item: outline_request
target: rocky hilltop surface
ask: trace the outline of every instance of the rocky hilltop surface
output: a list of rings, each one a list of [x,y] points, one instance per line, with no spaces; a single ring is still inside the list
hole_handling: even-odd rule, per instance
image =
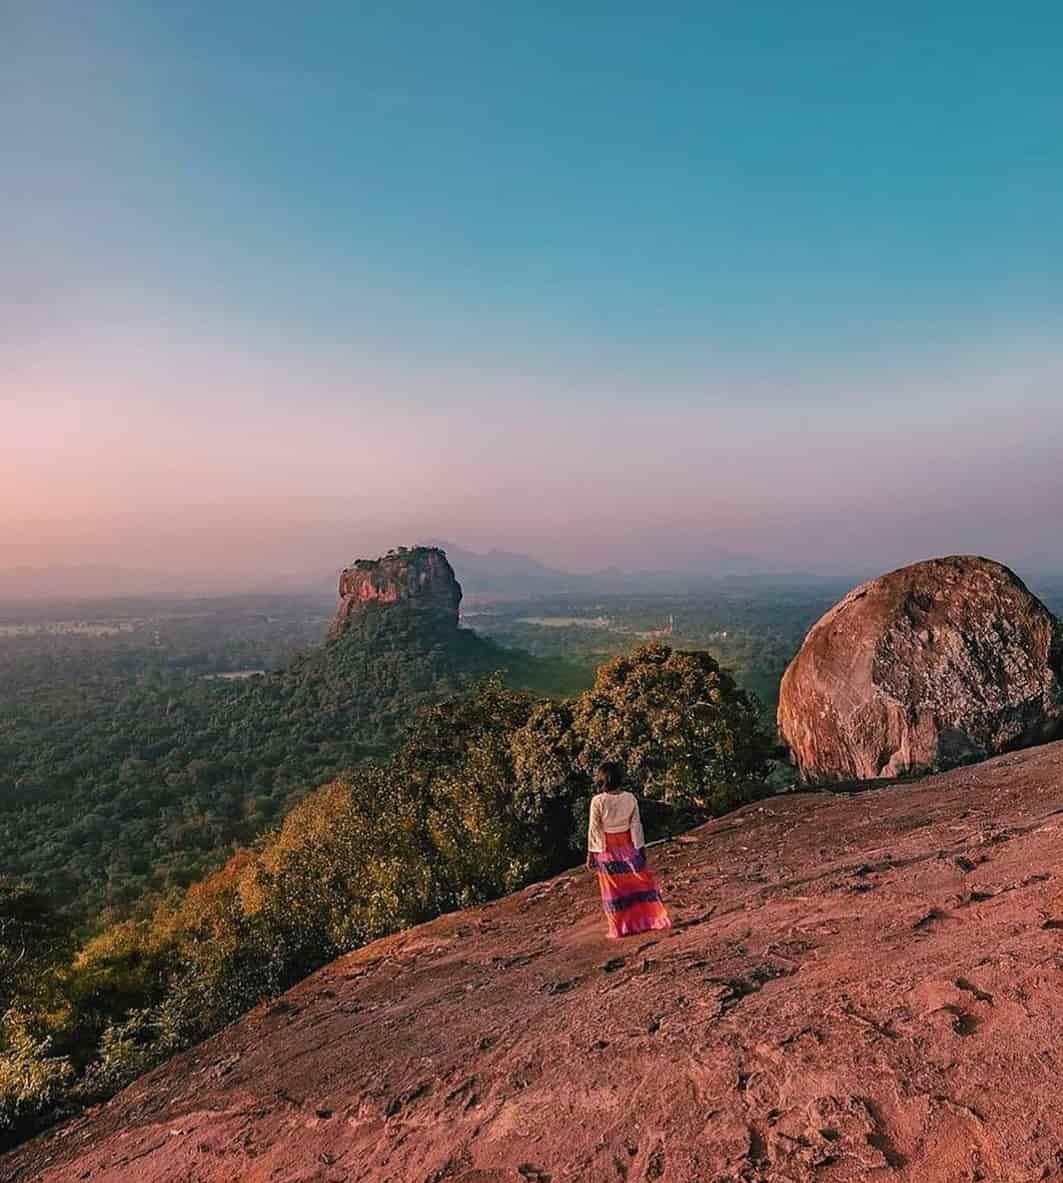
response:
[[[375,560],[361,559],[342,571],[339,578],[339,603],[333,627],[334,632],[342,629],[348,620],[362,612],[371,604],[392,605],[402,604],[436,614],[457,624],[462,591],[445,553],[437,547],[401,547]]]
[[[778,726],[807,781],[869,779],[939,769],[1063,735],[1063,626],[1008,568],[981,557],[956,556],[914,564],[857,587],[813,627],[781,680]]]
[[[670,933],[618,943],[605,941],[594,881],[583,871],[572,872],[498,902],[443,918],[357,951],[142,1079],[107,1104],[0,1160],[2,1183],[567,1183],[829,1183],[1063,1180],[1063,1110],[1057,1095],[1063,1056],[1063,745],[1054,743],[911,784],[850,795],[797,793],[745,808],[652,852],[677,923]]]

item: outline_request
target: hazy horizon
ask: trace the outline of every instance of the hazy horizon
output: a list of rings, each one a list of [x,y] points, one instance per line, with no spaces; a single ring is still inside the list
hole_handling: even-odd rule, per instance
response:
[[[1058,525],[1063,508],[1063,205],[1063,85],[1057,64],[1063,9],[1036,3],[1006,22],[990,5],[901,6],[889,12],[679,4],[659,13],[634,4],[481,8],[314,6],[230,3],[182,5],[40,3],[8,14],[0,77],[5,216],[0,224],[0,413],[9,447],[0,474],[0,569],[107,565],[215,580],[223,588],[269,573],[324,575],[349,559],[432,537],[523,553],[566,570],[709,570],[732,554],[772,569],[832,573],[882,570],[940,553],[984,553],[1024,573],[1063,571]]]
[[[497,550],[470,551],[451,540],[425,539],[411,545],[439,545],[446,550],[464,589],[467,605],[486,599],[554,598],[568,594],[591,596],[692,594],[728,580],[800,586],[794,581],[815,580],[838,593],[885,572],[889,568],[871,565],[818,569],[792,567],[761,560],[754,556],[720,556],[716,563],[683,568],[615,567],[577,570],[543,563],[537,556]],[[257,570],[243,574],[216,568],[163,570],[97,565],[0,568],[0,604],[39,603],[43,606],[125,600],[189,600],[236,596],[304,596],[331,602],[341,567],[355,558],[374,558],[392,547],[345,556],[344,562],[302,570]],[[1063,578],[1063,568],[1019,566],[1014,570],[1038,594],[1051,593]],[[519,566],[528,562],[531,575],[522,581]]]

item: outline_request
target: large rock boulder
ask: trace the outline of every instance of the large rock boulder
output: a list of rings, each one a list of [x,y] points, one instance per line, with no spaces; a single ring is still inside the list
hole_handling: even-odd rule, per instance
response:
[[[401,547],[376,560],[360,559],[340,573],[338,592],[340,600],[332,632],[341,631],[350,619],[361,614],[371,605],[405,605],[411,608],[431,613],[457,624],[462,591],[444,551],[435,547]]]
[[[1063,735],[1063,626],[1011,570],[985,558],[957,556],[923,562],[887,574],[853,590],[812,628],[781,681],[778,726],[807,781],[870,779],[941,768]]]

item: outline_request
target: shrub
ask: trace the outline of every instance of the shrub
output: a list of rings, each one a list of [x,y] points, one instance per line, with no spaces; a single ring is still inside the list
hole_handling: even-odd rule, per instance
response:
[[[6,1147],[33,1131],[42,1117],[51,1114],[73,1077],[73,1068],[67,1059],[50,1055],[50,1040],[34,1036],[25,1017],[15,1010],[8,1010],[0,1023],[0,1147]]]

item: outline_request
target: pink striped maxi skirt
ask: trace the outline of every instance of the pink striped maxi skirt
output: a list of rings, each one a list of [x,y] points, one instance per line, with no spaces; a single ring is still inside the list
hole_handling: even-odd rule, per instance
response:
[[[671,927],[671,921],[662,900],[657,881],[645,858],[633,844],[630,832],[606,833],[606,851],[594,854],[594,864],[597,872],[602,904],[608,923],[608,937],[612,939]]]

